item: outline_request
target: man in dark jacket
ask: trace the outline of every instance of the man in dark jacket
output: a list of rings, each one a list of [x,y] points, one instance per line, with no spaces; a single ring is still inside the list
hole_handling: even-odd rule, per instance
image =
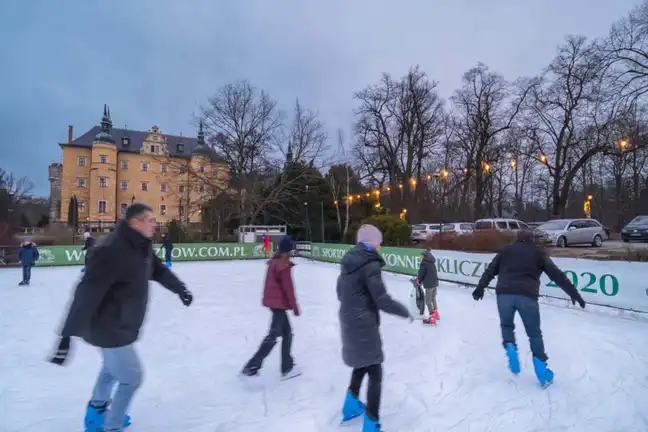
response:
[[[84,246],[81,251],[85,251],[84,266],[84,267],[81,272],[84,272],[87,266],[88,258],[89,254],[90,254],[93,247],[95,246],[96,242],[95,238],[94,238],[88,230],[84,234]]]
[[[285,236],[280,240],[278,251],[268,262],[262,304],[271,310],[272,317],[269,331],[257,351],[247,363],[241,373],[245,376],[256,376],[265,358],[269,355],[276,343],[278,337],[282,337],[281,358],[281,370],[283,379],[289,379],[302,374],[295,364],[291,355],[292,337],[292,331],[287,313],[288,310],[292,310],[295,316],[299,316],[300,312],[296,299],[291,272],[294,265],[290,259],[294,248],[294,243],[290,236]]]
[[[22,280],[18,285],[29,285],[31,277],[31,268],[35,265],[39,258],[39,254],[38,250],[35,245],[30,239],[26,239],[24,243],[21,246],[19,252],[19,260],[22,266]]]
[[[367,403],[363,431],[372,432],[380,432],[379,414],[382,380],[382,365],[384,358],[379,328],[380,322],[379,311],[406,318],[412,319],[406,306],[393,299],[387,292],[381,276],[381,270],[385,263],[379,253],[382,241],[382,233],[373,225],[362,225],[357,233],[357,245],[346,253],[341,260],[341,271],[337,283],[337,295],[340,302],[339,314],[342,343],[342,353],[345,364],[353,369],[352,375],[343,408],[343,422],[363,415],[366,407],[359,400],[359,392],[364,376],[369,374],[369,383],[367,393]]]
[[[578,302],[581,307],[585,308],[585,302],[575,286],[553,262],[543,249],[536,245],[533,232],[526,230],[522,230],[517,232],[517,241],[497,254],[484,272],[473,294],[474,300],[482,300],[485,289],[495,276],[498,277],[496,288],[498,310],[500,318],[503,344],[509,360],[509,367],[514,374],[519,374],[520,368],[514,330],[514,322],[515,312],[519,313],[524,325],[530,344],[536,376],[544,388],[553,382],[554,374],[547,366],[547,356],[545,352],[541,328],[538,299],[540,288],[540,278],[543,272],[562,289],[568,294],[574,304]]]
[[[434,324],[440,317],[438,312],[436,299],[439,281],[438,278],[435,258],[431,252],[431,248],[427,247],[420,257],[422,257],[416,281],[416,284],[420,286],[422,285],[425,290],[425,303],[431,316],[427,319],[427,323]]]
[[[165,261],[165,265],[168,269],[172,267],[172,252],[174,247],[172,242],[168,235],[164,233],[163,238],[162,248],[164,249]]]
[[[155,280],[179,297],[185,306],[190,306],[193,297],[181,281],[153,254],[151,238],[155,232],[156,222],[151,207],[136,202],[127,209],[124,220],[119,222],[116,231],[109,235],[90,255],[87,269],[76,289],[72,303],[62,329],[58,351],[51,361],[62,366],[65,362],[70,348],[71,336],[81,337],[89,344],[100,348],[103,358],[103,365],[86,412],[86,431],[121,432],[130,419],[125,415],[135,392],[141,384],[142,370],[134,345],[145,317],[149,295],[149,280]],[[111,394],[118,383],[114,398]],[[110,402],[110,410],[105,410]]]

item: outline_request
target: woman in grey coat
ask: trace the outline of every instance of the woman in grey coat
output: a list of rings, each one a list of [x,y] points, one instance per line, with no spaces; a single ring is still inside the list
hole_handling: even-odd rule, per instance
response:
[[[363,431],[380,432],[379,409],[381,395],[383,354],[381,337],[379,330],[380,321],[379,310],[412,320],[407,308],[402,304],[392,298],[387,292],[381,276],[381,270],[385,263],[378,253],[382,242],[382,232],[372,225],[362,225],[357,233],[357,245],[346,253],[341,262],[341,273],[337,282],[337,293],[340,304],[339,314],[341,329],[343,357],[345,364],[353,368],[351,380],[343,408],[343,422],[361,416],[365,410],[365,405],[359,401],[359,392],[364,376],[369,374],[369,381]]]

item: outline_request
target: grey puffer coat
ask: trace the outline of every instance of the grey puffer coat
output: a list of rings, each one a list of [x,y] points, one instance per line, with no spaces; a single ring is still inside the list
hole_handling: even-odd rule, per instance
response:
[[[434,288],[438,287],[439,282],[438,277],[435,258],[432,253],[427,250],[423,252],[419,270],[417,278],[420,284],[426,289],[430,288]]]
[[[385,263],[378,253],[363,244],[358,244],[344,255],[341,261],[341,273],[338,278],[337,285],[337,295],[340,302],[339,314],[341,330],[343,358],[345,364],[353,368],[359,368],[382,363],[384,359],[382,348],[382,342],[379,330],[380,321],[379,310],[395,315],[407,318],[410,314],[405,306],[392,298],[387,292],[381,276],[381,269]]]

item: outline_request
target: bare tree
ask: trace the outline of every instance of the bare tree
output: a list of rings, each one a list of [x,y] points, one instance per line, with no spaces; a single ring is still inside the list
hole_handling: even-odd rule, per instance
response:
[[[18,205],[28,197],[34,186],[32,182],[26,177],[18,177],[2,168],[0,168],[0,189],[5,189],[9,197],[11,206]]]
[[[427,75],[415,66],[401,80],[395,80],[385,73],[378,85],[370,86],[354,95],[359,104],[355,111],[357,119],[355,126],[356,142],[354,153],[367,169],[367,174],[380,184],[387,183],[393,192],[392,200],[416,211],[415,203],[418,196],[417,181],[423,173],[424,159],[430,156],[442,132],[443,120],[443,103],[436,90],[437,83],[428,79]]]
[[[648,93],[648,0],[635,8],[624,18],[620,20],[612,26],[609,36],[605,42],[604,48],[606,55],[606,59],[611,69],[616,89],[623,101],[631,103]]]
[[[524,85],[516,93],[513,88],[501,75],[490,71],[486,65],[479,64],[464,74],[462,87],[452,96],[454,125],[457,139],[461,147],[465,163],[464,174],[468,181],[464,183],[463,197],[469,197],[469,187],[474,186],[473,205],[474,217],[478,218],[484,215],[484,199],[491,173],[495,162],[500,158],[503,147],[501,135],[510,128],[518,115],[529,90],[529,86]]]
[[[575,177],[591,157],[614,147],[608,140],[607,129],[614,117],[614,106],[606,103],[612,97],[603,87],[604,67],[599,48],[596,43],[587,41],[584,37],[568,37],[564,45],[559,48],[557,55],[540,78],[535,83],[528,106],[531,114],[528,120],[532,126],[529,130],[529,137],[534,143],[530,156],[546,167],[546,171],[553,181],[552,188],[552,216],[564,218],[565,208]]]

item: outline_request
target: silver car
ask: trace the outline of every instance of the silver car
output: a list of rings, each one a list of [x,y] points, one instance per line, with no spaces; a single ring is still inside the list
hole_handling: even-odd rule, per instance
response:
[[[591,245],[595,247],[600,247],[604,240],[608,240],[608,236],[603,226],[596,219],[556,219],[544,223],[538,226],[537,230],[545,234],[552,244],[558,247],[565,247],[573,245]]]

